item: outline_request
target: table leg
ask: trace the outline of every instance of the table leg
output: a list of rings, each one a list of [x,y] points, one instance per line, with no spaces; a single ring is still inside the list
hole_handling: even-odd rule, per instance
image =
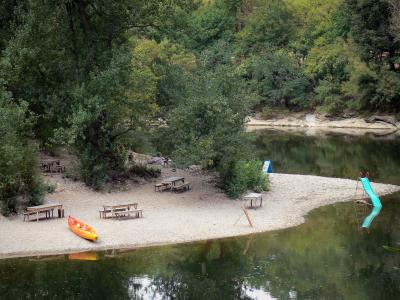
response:
[[[37,223],[39,219],[38,216],[39,214],[37,210],[36,215],[37,219]]]

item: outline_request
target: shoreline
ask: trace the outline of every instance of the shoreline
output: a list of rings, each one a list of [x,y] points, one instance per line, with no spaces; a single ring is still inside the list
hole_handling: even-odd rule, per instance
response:
[[[92,243],[76,236],[67,228],[67,218],[35,222],[23,222],[22,216],[10,218],[0,217],[0,259],[31,256],[45,256],[90,251],[103,251],[109,249],[129,249],[195,242],[213,239],[219,239],[277,230],[297,226],[305,222],[306,215],[315,208],[339,202],[349,202],[354,195],[356,183],[354,180],[306,175],[280,174],[270,174],[271,190],[263,194],[263,207],[256,210],[248,210],[255,227],[251,228],[243,216],[235,226],[234,222],[243,214],[241,208],[244,203],[242,200],[231,200],[213,186],[213,176],[194,174],[184,170],[178,170],[172,174],[183,176],[191,182],[193,187],[191,191],[179,194],[168,192],[156,193],[153,186],[156,181],[137,185],[125,191],[106,193],[95,192],[78,183],[56,177],[47,179],[51,182],[57,183],[56,193],[48,195],[46,202],[57,201],[64,205],[67,214],[73,215],[95,228],[99,234],[99,242]],[[139,202],[139,208],[144,210],[144,218],[139,219],[121,220],[99,219],[98,210],[101,205],[131,202]],[[400,190],[399,186],[371,183],[379,196],[390,194]],[[173,171],[166,167],[162,172],[163,177],[170,176]]]
[[[341,120],[329,120],[325,118],[321,118],[314,114],[307,114],[301,117],[291,116],[265,120],[252,117],[248,117],[246,126],[250,131],[265,128],[292,128],[313,129],[323,131],[336,131],[345,133],[350,130],[353,132],[359,132],[359,134],[369,133],[386,134],[399,134],[400,123],[398,121],[395,125],[383,122],[378,122],[378,121],[370,123],[366,122],[363,118],[349,118]]]

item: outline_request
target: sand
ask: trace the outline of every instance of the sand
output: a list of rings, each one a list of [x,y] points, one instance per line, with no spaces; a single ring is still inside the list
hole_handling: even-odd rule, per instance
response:
[[[78,237],[67,228],[67,218],[28,222],[24,222],[21,214],[10,218],[0,217],[0,258],[22,256],[55,254],[91,250],[97,250],[138,247],[186,242],[242,235],[285,228],[298,225],[305,221],[304,217],[313,209],[323,205],[351,200],[355,193],[356,181],[344,179],[300,175],[270,174],[271,190],[263,194],[264,204],[259,210],[248,210],[255,227],[250,227],[243,216],[236,225],[235,223],[242,213],[243,200],[230,200],[214,186],[214,179],[212,175],[195,174],[182,170],[173,171],[165,167],[162,172],[162,177],[182,175],[193,184],[192,190],[184,193],[154,192],[154,182],[133,185],[126,191],[107,193],[96,192],[85,187],[82,183],[69,181],[58,177],[46,178],[57,185],[57,192],[47,195],[45,203],[59,202],[64,205],[66,214],[74,216],[92,226],[97,230],[99,237],[98,241],[93,243]],[[111,204],[130,203],[135,201],[144,212],[144,217],[139,219],[120,220],[100,219],[98,212],[102,205]],[[380,196],[400,190],[398,186],[373,183],[373,187]]]

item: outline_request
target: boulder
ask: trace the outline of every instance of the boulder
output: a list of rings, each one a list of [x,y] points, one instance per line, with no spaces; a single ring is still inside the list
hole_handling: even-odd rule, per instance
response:
[[[148,160],[148,164],[154,164],[162,166],[164,165],[164,158],[160,157],[152,157]]]
[[[397,120],[392,116],[382,116],[374,115],[364,119],[368,123],[372,123],[381,122],[393,125],[393,126],[397,127]]]

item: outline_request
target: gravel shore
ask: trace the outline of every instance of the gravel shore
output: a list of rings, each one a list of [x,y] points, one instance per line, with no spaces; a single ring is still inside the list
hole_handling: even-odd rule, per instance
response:
[[[318,128],[328,130],[338,130],[342,129],[350,130],[360,130],[370,132],[380,132],[384,131],[389,132],[397,132],[400,127],[400,123],[392,124],[381,122],[368,123],[362,118],[349,118],[341,120],[334,120],[322,119],[313,114],[307,114],[304,116],[289,116],[273,119],[265,120],[249,117],[246,124],[249,129],[253,130],[253,129],[273,127],[290,127],[313,128]]]
[[[94,192],[81,184],[55,177],[47,180],[57,184],[56,192],[47,196],[46,203],[58,202],[64,205],[66,216],[71,215],[94,227],[98,232],[99,240],[93,243],[77,237],[67,228],[67,218],[35,222],[24,222],[21,215],[10,218],[0,217],[0,258],[63,253],[83,251],[138,247],[186,242],[242,235],[285,228],[301,224],[306,214],[319,206],[351,200],[355,193],[356,181],[351,180],[304,175],[270,174],[271,190],[263,194],[264,204],[262,208],[248,211],[255,227],[250,228],[244,216],[235,224],[242,213],[243,201],[229,199],[213,186],[213,177],[209,175],[197,175],[181,170],[173,172],[169,169],[163,169],[163,177],[182,175],[193,184],[192,190],[184,193],[154,192],[154,182],[135,185],[126,191],[107,193]],[[125,203],[137,202],[144,213],[144,217],[140,219],[119,220],[99,219],[99,211],[101,205]],[[400,187],[391,185],[372,183],[373,187],[380,196],[398,191]]]

